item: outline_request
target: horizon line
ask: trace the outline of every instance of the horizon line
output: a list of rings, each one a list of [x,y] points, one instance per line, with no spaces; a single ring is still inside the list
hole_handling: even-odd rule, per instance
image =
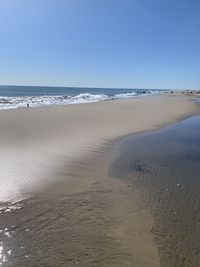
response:
[[[41,87],[62,88],[74,88],[95,89],[110,89],[133,90],[184,90],[182,91],[189,90],[200,90],[200,89],[190,88],[156,88],[146,88],[128,87],[101,87],[83,86],[69,86],[51,85],[37,85],[13,84],[0,84],[0,87],[4,86],[7,87]]]

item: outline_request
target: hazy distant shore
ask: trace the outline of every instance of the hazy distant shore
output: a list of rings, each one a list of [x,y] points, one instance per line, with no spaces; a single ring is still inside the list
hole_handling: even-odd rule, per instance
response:
[[[1,237],[4,257],[8,264],[14,262],[16,266],[31,266],[36,265],[67,266],[75,266],[78,262],[80,266],[144,266],[152,267],[160,266],[158,252],[151,233],[153,218],[135,189],[128,187],[125,182],[111,178],[107,173],[109,165],[118,151],[112,150],[111,140],[134,133],[156,129],[197,113],[199,109],[198,105],[191,101],[191,97],[179,96],[158,95],[144,98],[110,101],[81,105],[55,106],[43,108],[35,108],[0,111],[0,119],[1,129],[0,133],[1,157],[1,179],[0,183],[1,193],[0,200],[3,208],[0,215],[1,225]],[[11,206],[2,202],[17,201],[18,203]],[[38,242],[41,246],[38,251]]]

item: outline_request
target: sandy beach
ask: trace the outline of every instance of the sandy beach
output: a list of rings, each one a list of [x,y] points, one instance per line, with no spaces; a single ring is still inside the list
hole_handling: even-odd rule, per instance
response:
[[[112,146],[112,141],[130,134],[158,129],[199,112],[199,106],[188,96],[178,96],[158,95],[131,99],[110,101],[88,104],[61,106],[54,106],[42,108],[24,108],[12,110],[1,110],[0,115],[0,153],[1,159],[0,200],[1,204],[0,223],[0,234],[1,240],[0,261],[6,266],[76,266],[124,266],[153,267],[160,266],[160,259],[152,231],[152,227],[154,219],[144,201],[140,197],[138,191],[133,187],[129,187],[125,181],[111,178],[107,172],[109,165],[119,152]]]

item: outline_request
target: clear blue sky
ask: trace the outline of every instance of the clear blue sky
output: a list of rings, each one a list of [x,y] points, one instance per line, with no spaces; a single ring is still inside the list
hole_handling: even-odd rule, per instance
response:
[[[0,0],[0,84],[52,85],[69,86],[112,87],[147,88],[200,88],[200,0],[195,0]]]

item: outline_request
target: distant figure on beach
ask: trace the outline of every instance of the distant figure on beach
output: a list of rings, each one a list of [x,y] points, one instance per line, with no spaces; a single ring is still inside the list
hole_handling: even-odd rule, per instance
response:
[[[29,103],[27,103],[27,109],[29,107]]]

